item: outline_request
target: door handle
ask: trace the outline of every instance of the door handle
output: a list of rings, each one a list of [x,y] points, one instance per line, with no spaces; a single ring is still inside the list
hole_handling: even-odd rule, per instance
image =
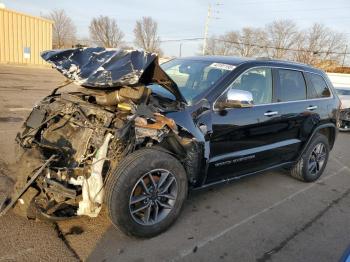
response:
[[[305,109],[310,110],[314,110],[318,108],[317,106],[313,106],[311,105]]]
[[[276,115],[279,113],[276,111],[268,111],[263,114],[266,116],[271,116]]]

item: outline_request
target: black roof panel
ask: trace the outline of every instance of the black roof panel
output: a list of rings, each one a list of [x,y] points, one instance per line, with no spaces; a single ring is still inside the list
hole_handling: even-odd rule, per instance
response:
[[[301,70],[315,72],[322,72],[322,70],[320,70],[309,65],[291,61],[280,60],[267,58],[247,58],[243,57],[225,56],[211,56],[207,55],[209,56],[194,56],[190,57],[178,58],[176,59],[189,60],[206,61],[216,63],[224,63],[233,65],[237,66],[241,64],[248,63],[252,63],[256,65],[265,65],[281,67],[286,66],[296,69]]]
[[[189,60],[206,61],[216,63],[224,63],[233,65],[237,65],[241,64],[245,62],[255,60],[252,58],[245,58],[229,56],[194,56],[190,57],[179,58],[177,59]]]

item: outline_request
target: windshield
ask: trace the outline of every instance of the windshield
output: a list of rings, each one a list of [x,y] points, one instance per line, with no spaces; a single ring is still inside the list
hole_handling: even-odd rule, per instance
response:
[[[162,69],[174,80],[183,96],[190,105],[198,96],[211,87],[236,67],[228,64],[215,63],[208,61],[204,61],[179,59],[175,59],[168,62],[161,64]]]
[[[336,91],[338,95],[350,95],[350,89],[346,89],[336,88]]]

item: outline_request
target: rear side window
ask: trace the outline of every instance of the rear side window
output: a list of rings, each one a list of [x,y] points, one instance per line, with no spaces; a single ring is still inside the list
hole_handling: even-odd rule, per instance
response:
[[[307,95],[309,99],[318,98],[330,97],[332,95],[331,94],[326,82],[325,81],[322,76],[315,74],[310,73],[306,73],[308,80],[308,93]]]
[[[277,80],[278,84],[276,85],[275,96],[276,101],[279,102],[293,101],[304,100],[306,99],[306,87],[305,80],[302,73],[300,71],[281,69],[277,69]]]

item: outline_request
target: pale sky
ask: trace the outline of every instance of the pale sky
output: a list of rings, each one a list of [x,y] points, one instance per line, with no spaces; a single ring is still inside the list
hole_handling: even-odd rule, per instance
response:
[[[347,34],[350,40],[350,0],[253,0],[239,1],[219,0],[220,5],[216,6],[217,1],[183,0],[168,1],[164,0],[115,0],[97,1],[69,0],[52,1],[44,0],[0,0],[7,8],[38,16],[49,13],[53,9],[64,9],[76,25],[79,38],[88,37],[88,28],[92,18],[101,15],[109,16],[116,19],[119,26],[125,34],[125,42],[133,42],[133,29],[136,21],[143,16],[152,16],[158,23],[160,39],[162,40],[203,37],[208,5],[212,3],[218,19],[212,19],[209,26],[209,35],[219,35],[231,30],[238,30],[246,26],[259,27],[278,19],[293,19],[300,28],[305,28],[316,22],[322,23],[331,28]],[[199,46],[203,41],[183,42],[182,43],[182,56],[194,55],[199,52]],[[166,56],[178,56],[180,42],[168,42],[161,45]]]

